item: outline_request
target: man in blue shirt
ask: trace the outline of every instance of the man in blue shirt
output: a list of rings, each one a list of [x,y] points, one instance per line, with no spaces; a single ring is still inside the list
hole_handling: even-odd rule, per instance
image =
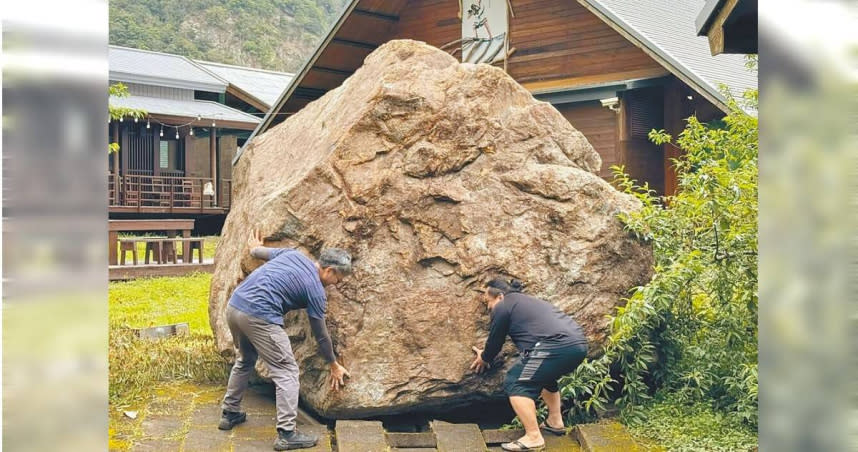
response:
[[[317,443],[318,437],[299,432],[295,427],[299,392],[299,370],[291,348],[290,340],[284,329],[283,316],[289,311],[306,308],[312,330],[321,354],[330,365],[332,390],[336,391],[344,385],[344,378],[350,373],[337,362],[325,322],[327,297],[324,288],[338,283],[351,272],[351,257],[347,251],[336,248],[324,249],[320,255],[319,262],[315,262],[296,249],[264,248],[261,234],[252,230],[249,244],[251,256],[268,261],[249,275],[233,292],[227,307],[227,323],[239,353],[231,372],[225,397],[222,404],[223,414],[218,429],[228,430],[246,420],[246,413],[240,411],[240,403],[258,357],[262,358],[269,370],[270,376],[276,387],[277,428],[278,437],[274,444],[274,451],[312,447]]]

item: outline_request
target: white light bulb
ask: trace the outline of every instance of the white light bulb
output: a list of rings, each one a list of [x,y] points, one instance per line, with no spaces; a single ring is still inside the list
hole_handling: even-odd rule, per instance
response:
[[[160,137],[163,137],[163,127],[162,127],[159,134]]]
[[[134,118],[134,122],[137,123],[138,123],[138,117],[135,116]]]
[[[176,139],[179,139],[179,135],[178,128],[176,130]]]
[[[150,123],[148,119],[147,120],[146,128],[149,129],[150,129]]]
[[[213,119],[212,126],[212,127],[216,127],[216,124],[214,120]]]
[[[119,122],[123,122],[123,117],[121,116],[120,115]]]
[[[189,135],[192,136],[194,135],[193,130],[193,128],[190,128]]]

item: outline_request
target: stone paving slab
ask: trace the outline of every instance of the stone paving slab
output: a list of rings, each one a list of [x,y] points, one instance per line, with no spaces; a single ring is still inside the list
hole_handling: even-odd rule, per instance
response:
[[[141,424],[141,429],[144,437],[157,438],[165,438],[173,436],[179,433],[183,428],[184,420],[177,415],[150,415],[145,417]]]
[[[230,432],[221,431],[216,429],[191,429],[184,441],[183,450],[186,452],[227,452],[231,450],[231,436]]]
[[[194,409],[191,414],[190,423],[192,428],[204,427],[209,428],[216,428],[219,422],[222,412],[219,406],[209,405],[202,405],[204,406],[199,406]]]
[[[622,424],[615,421],[590,424],[580,424],[575,427],[574,432],[575,436],[580,444],[583,451],[588,452],[603,452],[626,451],[633,452],[646,450],[636,443]]]
[[[486,451],[486,444],[478,425],[474,424],[454,424],[438,421],[431,421],[431,427],[437,438],[437,448],[439,452],[461,452],[466,451],[471,452]]]
[[[144,439],[134,444],[133,450],[142,452],[155,451],[159,452],[166,451],[179,451],[181,447],[181,441],[177,440],[153,439]]]
[[[337,422],[335,429],[336,434],[337,446],[339,452],[387,452],[389,449],[381,421],[364,421],[342,420]]]
[[[389,445],[395,448],[435,448],[437,444],[435,434],[430,432],[420,433],[401,433],[387,432],[387,441]]]

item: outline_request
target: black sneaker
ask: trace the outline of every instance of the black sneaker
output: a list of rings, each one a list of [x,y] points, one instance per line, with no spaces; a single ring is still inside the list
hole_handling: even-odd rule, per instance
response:
[[[234,426],[246,421],[246,412],[233,412],[224,410],[218,426],[219,430],[231,430]]]
[[[297,430],[287,431],[278,429],[278,438],[274,444],[274,450],[279,451],[306,448],[314,447],[318,441],[318,436],[302,433]]]

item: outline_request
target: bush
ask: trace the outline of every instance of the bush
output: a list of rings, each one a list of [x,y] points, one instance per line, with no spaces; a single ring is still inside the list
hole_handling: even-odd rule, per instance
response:
[[[568,415],[571,421],[588,419],[614,395],[624,420],[633,426],[656,415],[645,410],[653,397],[672,407],[703,407],[730,421],[755,430],[757,417],[757,120],[730,100],[731,111],[723,120],[705,125],[692,116],[677,141],[685,155],[675,162],[679,175],[677,195],[660,198],[646,185],[640,186],[619,168],[614,169],[620,189],[642,201],[641,210],[621,217],[628,232],[652,245],[655,258],[654,276],[647,285],[635,289],[624,307],[619,308],[611,324],[612,332],[603,357],[583,365],[563,381],[563,394],[572,408]],[[657,144],[672,143],[672,138],[663,131],[652,131],[649,138]]]

